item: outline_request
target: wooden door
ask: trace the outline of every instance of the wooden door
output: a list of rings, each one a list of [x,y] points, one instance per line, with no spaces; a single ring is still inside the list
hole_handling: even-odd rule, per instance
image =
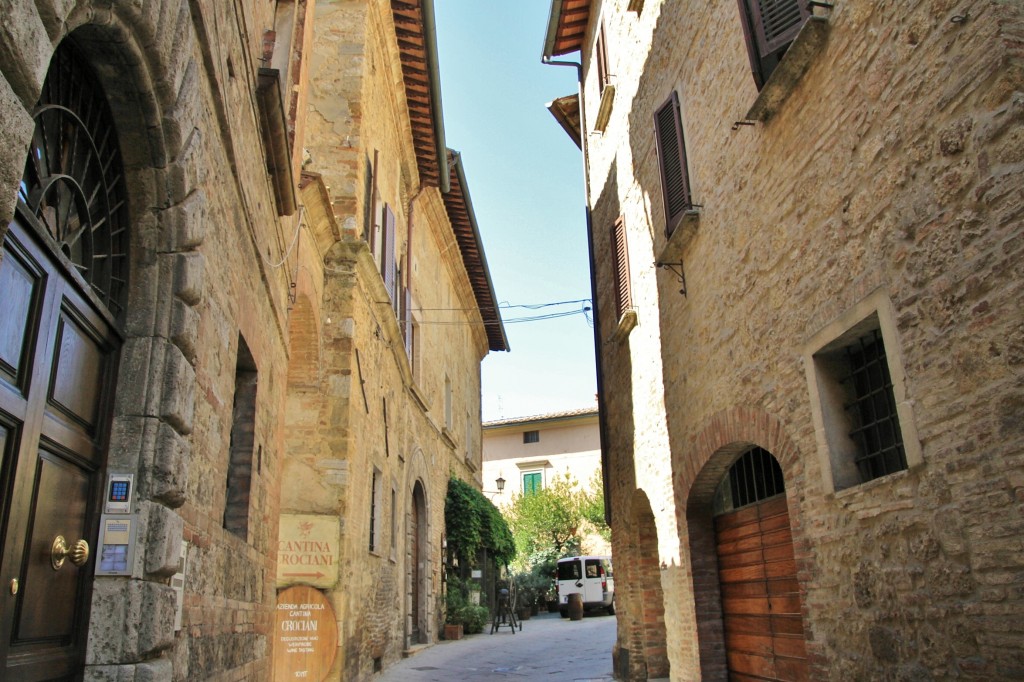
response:
[[[738,681],[771,680],[799,681],[809,679],[809,674],[791,531],[785,494],[716,517],[715,524],[726,648],[730,679]]]
[[[5,240],[0,268],[3,313],[0,317],[0,520],[0,680],[67,680],[80,679],[84,655],[98,522],[98,503],[107,442],[111,401],[120,342],[113,329],[72,283],[73,279],[22,224],[14,222]],[[54,548],[59,535],[70,548],[83,539],[88,545],[90,556],[60,560]]]
[[[410,517],[410,526],[409,530],[411,547],[410,557],[411,603],[411,625],[410,640],[412,644],[419,644],[421,635],[420,626],[420,553],[419,528],[420,522],[418,501],[414,492]]]

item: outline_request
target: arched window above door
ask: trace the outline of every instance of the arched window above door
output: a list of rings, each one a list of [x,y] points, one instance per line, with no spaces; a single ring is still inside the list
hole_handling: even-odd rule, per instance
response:
[[[125,180],[118,139],[110,109],[101,87],[82,57],[68,41],[63,41],[55,52],[34,113],[35,129],[18,195],[45,232],[92,292],[117,319],[122,318],[127,290],[127,256],[128,246]]]
[[[782,470],[774,456],[766,450],[755,446],[745,451],[732,465],[716,490],[713,502],[713,509],[716,516],[769,498],[785,492],[785,488]]]

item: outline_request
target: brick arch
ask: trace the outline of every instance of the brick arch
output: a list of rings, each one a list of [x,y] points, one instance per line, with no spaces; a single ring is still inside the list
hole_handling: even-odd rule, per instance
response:
[[[638,607],[637,640],[645,669],[644,678],[669,678],[670,667],[667,651],[664,596],[662,587],[658,535],[654,514],[647,494],[640,488],[634,492],[631,502],[632,540],[634,569],[631,576],[638,589]]]
[[[813,562],[803,530],[802,517],[799,502],[805,474],[799,450],[788,434],[784,423],[772,414],[754,407],[735,407],[713,415],[694,439],[688,467],[674,467],[679,472],[677,480],[677,490],[683,490],[681,509],[685,511],[694,600],[699,665],[703,679],[724,679],[728,676],[712,506],[715,489],[737,458],[752,446],[764,448],[774,456],[783,471],[801,597],[806,605],[806,587]],[[812,661],[816,659],[814,642],[808,641],[807,648]],[[813,675],[827,677],[827,669],[813,669]],[[809,631],[805,606],[804,611],[805,632]]]

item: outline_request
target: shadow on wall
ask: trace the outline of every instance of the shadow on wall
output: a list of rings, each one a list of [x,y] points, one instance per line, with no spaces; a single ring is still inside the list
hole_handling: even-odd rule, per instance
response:
[[[635,434],[631,353],[627,337],[621,338],[616,334],[620,321],[617,306],[616,275],[614,262],[613,229],[621,210],[617,180],[617,161],[612,162],[604,187],[593,199],[592,235],[599,316],[598,338],[603,367],[603,400],[608,425],[605,445],[608,456],[606,480],[610,481],[610,489],[605,492],[611,502],[612,522],[612,545],[616,579],[617,640],[613,653],[613,667],[617,678],[625,680],[643,680],[648,678],[644,653],[643,620],[643,584],[639,568],[641,558],[632,528],[632,501],[636,488],[634,462]]]

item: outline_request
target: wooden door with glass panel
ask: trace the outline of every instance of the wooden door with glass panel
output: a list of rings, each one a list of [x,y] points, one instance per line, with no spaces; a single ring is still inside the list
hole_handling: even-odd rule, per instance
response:
[[[80,680],[84,661],[102,480],[106,460],[114,386],[121,340],[116,324],[123,311],[126,290],[127,246],[123,169],[109,107],[91,71],[68,38],[57,48],[33,114],[36,125],[18,194],[17,213],[4,238],[0,258],[0,582],[0,680]]]

